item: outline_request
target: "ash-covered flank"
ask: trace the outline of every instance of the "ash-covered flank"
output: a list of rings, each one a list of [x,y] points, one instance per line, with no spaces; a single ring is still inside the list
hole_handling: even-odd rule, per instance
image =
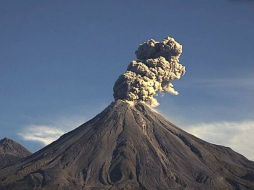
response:
[[[124,101],[118,100],[105,109],[104,111],[91,120],[72,131],[64,135],[59,139],[38,152],[29,157],[20,163],[0,170],[0,190],[27,190],[31,189],[56,190],[68,190],[72,189],[79,190],[169,190],[239,190],[254,189],[254,162],[250,161],[243,156],[226,147],[211,144],[195,137],[180,129],[152,110],[146,105],[142,103],[138,103],[131,105]]]

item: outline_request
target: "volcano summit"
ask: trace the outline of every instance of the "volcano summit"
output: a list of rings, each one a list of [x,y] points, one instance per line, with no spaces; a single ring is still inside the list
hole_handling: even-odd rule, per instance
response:
[[[161,190],[241,190],[254,189],[254,163],[229,148],[208,143],[180,129],[168,121],[150,107],[155,102],[154,97],[158,92],[173,91],[171,83],[173,79],[179,79],[185,72],[185,68],[178,63],[180,48],[171,38],[167,38],[165,44],[155,42],[150,51],[144,50],[136,52],[138,60],[127,68],[127,73],[120,76],[114,87],[114,93],[115,101],[99,114],[89,121],[70,132],[62,136],[56,141],[37,152],[13,165],[0,169],[0,190],[26,190],[31,189],[48,190]],[[156,70],[162,75],[152,75]],[[164,72],[160,67],[167,68]],[[152,74],[150,78],[145,75]]]

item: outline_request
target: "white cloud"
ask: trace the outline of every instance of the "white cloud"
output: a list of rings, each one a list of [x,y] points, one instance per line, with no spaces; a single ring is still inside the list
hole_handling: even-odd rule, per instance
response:
[[[57,119],[49,124],[45,124],[41,125],[35,124],[29,125],[24,127],[21,132],[17,134],[22,137],[24,140],[29,141],[37,142],[43,145],[47,145],[58,139],[60,136],[69,131],[77,127],[87,120],[83,117],[62,117]]]
[[[49,144],[56,140],[62,135],[65,133],[70,131],[76,128],[91,118],[92,118],[104,108],[107,106],[103,104],[101,105],[93,105],[93,107],[92,108],[86,107],[86,109],[82,108],[82,109],[83,110],[78,113],[73,113],[69,115],[65,114],[59,114],[61,115],[54,118],[36,118],[36,120],[31,120],[31,124],[26,125],[22,127],[21,131],[17,134],[26,141],[29,141],[39,143],[44,146]],[[40,123],[36,122],[39,121]]]
[[[19,134],[24,140],[38,142],[44,145],[50,144],[50,143],[54,141],[58,138],[65,133],[62,129],[46,126],[40,126],[32,125],[27,127],[21,132]]]
[[[253,139],[254,131],[254,121],[243,121],[239,122],[224,122],[206,123],[202,123],[190,126],[185,128],[185,130],[194,135],[202,139],[212,143],[230,147],[237,152],[244,155],[245,156],[249,159],[254,160],[254,143]]]

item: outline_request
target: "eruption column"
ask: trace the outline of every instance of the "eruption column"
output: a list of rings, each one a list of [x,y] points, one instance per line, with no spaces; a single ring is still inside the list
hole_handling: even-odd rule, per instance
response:
[[[179,80],[185,73],[185,67],[179,63],[179,58],[182,52],[182,46],[171,37],[168,37],[161,42],[158,42],[152,39],[140,45],[136,51],[137,60],[132,61],[129,65],[126,72],[119,76],[113,87],[115,100],[119,99],[136,102],[137,101],[142,101],[151,106],[154,107],[158,106],[159,104],[155,97],[159,92],[167,92],[173,95],[178,95],[178,93],[175,89],[172,83],[175,80]]]

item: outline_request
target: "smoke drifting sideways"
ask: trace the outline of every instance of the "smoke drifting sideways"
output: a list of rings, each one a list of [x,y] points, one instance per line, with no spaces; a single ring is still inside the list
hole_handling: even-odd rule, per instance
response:
[[[135,53],[137,58],[137,60],[132,61],[129,65],[126,72],[119,76],[113,87],[115,101],[119,99],[134,102],[142,101],[152,107],[160,105],[155,97],[159,93],[163,93],[167,92],[173,95],[177,95],[179,94],[175,89],[172,83],[174,80],[178,80],[184,75],[186,71],[184,66],[179,63],[179,59],[182,53],[182,45],[177,42],[172,37],[168,37],[163,40],[164,41],[158,42],[152,39],[144,43],[139,46]]]

